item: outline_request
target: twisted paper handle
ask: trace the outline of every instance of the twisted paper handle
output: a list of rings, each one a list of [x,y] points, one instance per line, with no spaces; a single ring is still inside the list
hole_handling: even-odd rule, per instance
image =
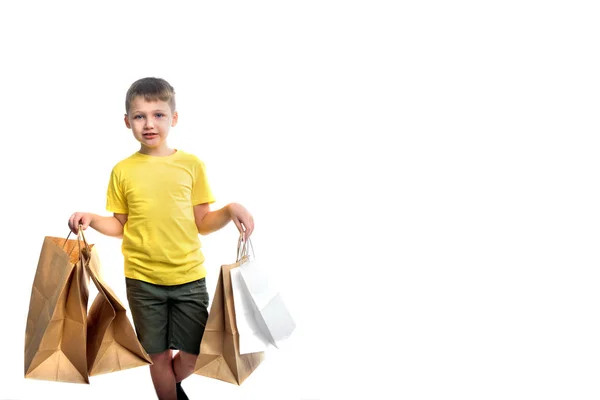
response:
[[[255,257],[253,246],[251,241],[250,238],[244,240],[244,237],[242,233],[238,239],[237,252],[236,262],[240,261],[243,257],[251,255],[251,259]],[[249,249],[250,251],[252,253],[249,253]]]

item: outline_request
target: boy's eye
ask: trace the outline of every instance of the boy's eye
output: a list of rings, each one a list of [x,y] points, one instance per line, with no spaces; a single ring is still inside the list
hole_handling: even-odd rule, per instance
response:
[[[133,119],[140,119],[144,117],[141,115],[137,115],[133,117],[135,118]]]
[[[156,117],[161,118],[165,115],[161,113],[157,113],[156,116]]]

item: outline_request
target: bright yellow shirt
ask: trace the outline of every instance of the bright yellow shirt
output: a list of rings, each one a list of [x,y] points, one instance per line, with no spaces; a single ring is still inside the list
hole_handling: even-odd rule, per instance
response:
[[[162,285],[175,285],[190,282],[207,276],[203,265],[204,257],[201,251],[201,244],[194,217],[193,206],[204,203],[211,203],[215,201],[207,180],[204,163],[194,155],[177,150],[173,155],[163,157],[149,156],[137,152],[116,164],[111,173],[107,194],[107,210],[114,213],[129,214],[124,229],[122,247],[124,258],[124,271],[126,277]]]

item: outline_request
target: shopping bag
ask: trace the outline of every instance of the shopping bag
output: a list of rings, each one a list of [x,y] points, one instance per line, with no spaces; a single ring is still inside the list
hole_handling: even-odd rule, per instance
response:
[[[250,239],[244,240],[240,237],[241,244],[238,258],[242,260],[239,264],[239,274],[243,283],[243,290],[244,296],[240,296],[243,302],[248,302],[252,305],[247,307],[245,317],[249,320],[255,319],[252,325],[253,331],[249,337],[256,338],[260,337],[264,340],[268,340],[272,345],[279,348],[284,340],[288,339],[296,328],[295,322],[274,280],[270,278],[268,270],[256,259]],[[240,332],[240,342],[245,344],[245,332]],[[258,340],[252,340],[253,345]]]
[[[84,268],[80,248],[80,238],[73,240],[48,236],[44,238],[32,287],[26,326],[24,360],[25,378],[89,384],[86,354],[86,316],[89,292],[88,287],[89,278]],[[92,254],[95,248],[91,247]]]
[[[151,360],[143,349],[127,316],[125,308],[111,289],[101,277],[99,258],[95,247],[88,244],[81,228],[76,239],[69,240],[70,232],[67,238],[45,237],[32,289],[25,336],[25,378],[88,384],[90,376],[151,364]],[[90,278],[98,289],[98,293],[88,313],[89,282]]]
[[[230,273],[231,270],[236,268],[245,260],[240,260],[233,264],[221,266],[216,288],[202,340],[194,371],[195,374],[224,381],[232,384],[241,385],[249,376],[264,360],[264,352],[257,352],[246,354],[240,354],[239,347],[239,335],[237,330]]]
[[[150,357],[142,347],[132,326],[126,314],[126,309],[113,291],[102,278],[100,271],[100,262],[96,252],[90,250],[82,234],[85,246],[84,256],[89,256],[90,262],[86,264],[88,273],[98,290],[98,294],[91,306],[87,318],[87,365],[90,376],[99,375],[152,364]]]
[[[264,351],[273,346],[274,341],[269,332],[261,316],[241,275],[241,267],[230,269],[230,276],[232,285],[236,323],[239,335],[239,340],[240,354],[245,354],[255,352]],[[241,265],[252,261],[252,256],[243,245],[243,238],[241,235],[238,241],[238,248],[236,261]]]
[[[244,354],[256,352],[264,351],[273,346],[272,344],[273,340],[253,301],[240,273],[241,269],[238,267],[230,270],[230,276],[232,284],[233,298],[236,320],[236,324],[239,335],[239,346],[240,354]]]

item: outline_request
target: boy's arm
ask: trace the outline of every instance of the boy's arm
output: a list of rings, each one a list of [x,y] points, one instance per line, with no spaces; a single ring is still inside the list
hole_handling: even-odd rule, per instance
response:
[[[200,234],[205,235],[219,230],[225,226],[233,220],[240,233],[244,233],[244,237],[247,238],[251,235],[254,227],[254,223],[252,215],[242,205],[235,203],[229,204],[218,210],[210,211],[210,207],[208,203],[204,203],[194,206],[194,213],[196,225]]]
[[[77,234],[79,225],[81,225],[83,230],[90,226],[97,231],[105,235],[119,238],[123,237],[124,226],[128,218],[128,214],[120,214],[114,213],[113,216],[102,216],[91,213],[74,213],[69,220],[69,227],[73,233]]]

